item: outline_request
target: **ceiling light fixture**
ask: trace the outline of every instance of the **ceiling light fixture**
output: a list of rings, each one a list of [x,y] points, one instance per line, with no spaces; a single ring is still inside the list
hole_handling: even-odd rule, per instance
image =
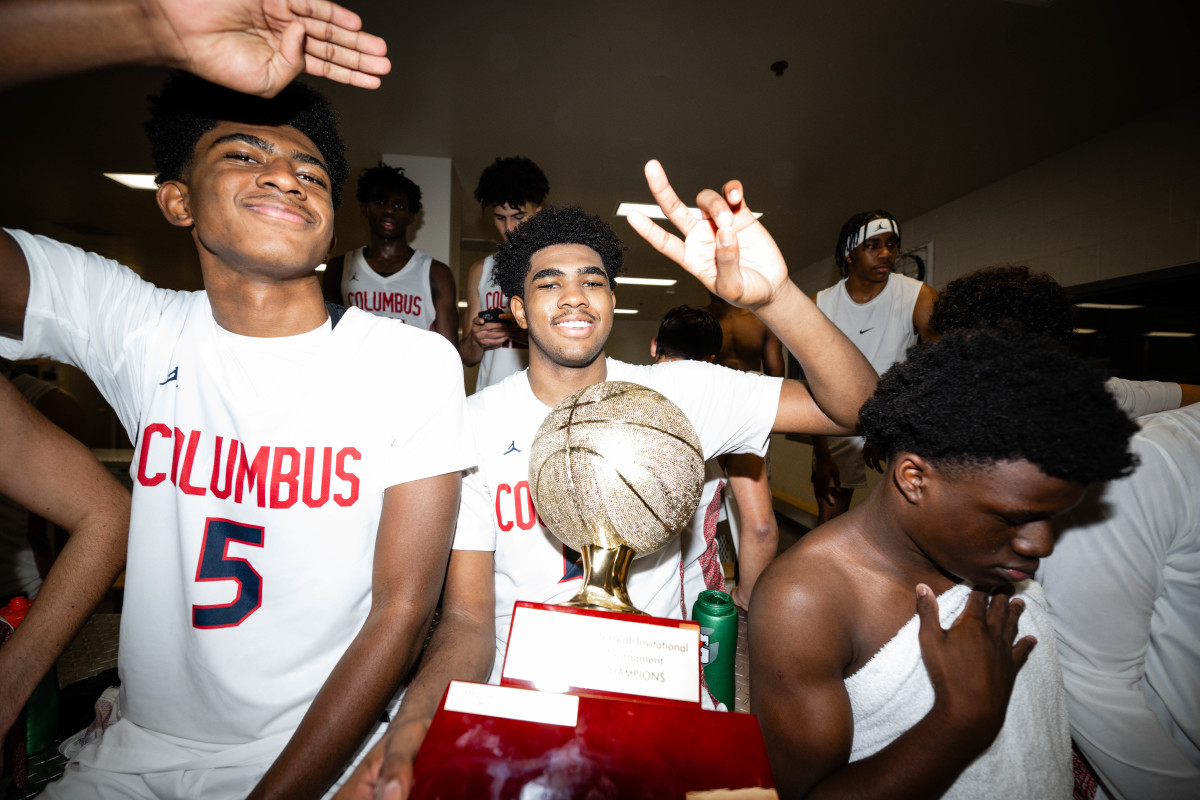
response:
[[[650,286],[673,286],[677,284],[677,279],[666,279],[644,278],[620,276],[615,279],[618,284]]]
[[[1170,338],[1188,338],[1195,337],[1197,333],[1191,332],[1154,331],[1143,334],[1147,337]]]
[[[616,216],[627,217],[630,211],[636,211],[641,213],[645,216],[654,219],[666,219],[666,216],[657,204],[644,204],[623,202],[619,204],[616,212]],[[694,218],[701,219],[702,215],[699,209],[689,207],[688,210]],[[762,216],[763,212],[752,212],[756,219]]]
[[[155,182],[155,174],[129,173],[109,173],[105,172],[104,176],[130,188],[146,190],[156,190],[158,187]]]
[[[635,315],[638,313],[638,309],[630,309],[614,308],[614,314],[618,314]]]
[[[1090,303],[1089,302],[1075,304],[1075,308],[1082,308],[1108,310],[1126,310],[1139,309],[1144,307],[1143,305],[1131,304]]]

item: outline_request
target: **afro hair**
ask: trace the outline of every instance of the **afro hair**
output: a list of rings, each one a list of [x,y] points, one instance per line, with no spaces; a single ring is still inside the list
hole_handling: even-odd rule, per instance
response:
[[[1128,443],[1137,426],[1118,407],[1098,367],[1072,354],[1065,346],[1045,336],[1033,336],[1010,324],[995,328],[951,331],[938,342],[917,345],[909,349],[906,359],[889,368],[880,379],[875,394],[861,407],[860,428],[867,441],[891,456],[903,452],[919,455],[940,468],[986,470],[998,462],[1026,460],[1049,476],[1080,483],[1112,480],[1130,472],[1137,465]]]
[[[997,266],[979,270],[949,282],[935,303],[930,322],[931,329],[940,334],[963,328],[992,328],[1004,321],[1011,321],[1030,333],[1045,335],[1064,343],[1069,341],[1073,328],[1073,305],[1065,290],[1054,278],[1045,273],[1032,273],[1027,266]]]
[[[686,305],[682,305],[671,309],[663,316],[656,336],[658,357],[680,358],[703,361],[720,354],[723,343],[723,332],[717,319],[705,309]]]
[[[371,193],[376,186],[383,186],[397,189],[405,194],[408,201],[409,213],[416,215],[421,209],[421,191],[418,185],[404,174],[404,169],[391,166],[381,162],[376,166],[364,170],[357,183],[356,192],[356,200],[360,203],[367,203]]]
[[[498,158],[481,173],[474,195],[476,200],[485,211],[488,206],[510,205],[514,209],[529,203],[541,206],[550,190],[546,176],[532,160],[518,156],[507,158]]]
[[[517,228],[501,246],[495,256],[493,279],[506,296],[524,298],[525,282],[533,255],[546,247],[565,244],[579,244],[589,247],[599,255],[611,284],[622,271],[624,246],[608,224],[598,216],[586,214],[578,205],[560,208],[547,207]]]
[[[337,129],[337,120],[325,97],[301,83],[294,82],[273,98],[267,99],[244,94],[218,86],[188,73],[175,72],[168,79],[159,95],[150,99],[150,117],[146,127],[159,184],[171,180],[182,180],[193,158],[198,140],[222,120],[256,125],[291,126],[309,138],[322,156],[330,176],[332,200],[335,208],[339,205],[341,188],[350,171],[345,156],[346,149]]]

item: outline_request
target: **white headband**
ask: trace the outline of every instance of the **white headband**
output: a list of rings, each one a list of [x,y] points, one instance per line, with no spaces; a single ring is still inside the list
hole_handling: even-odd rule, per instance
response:
[[[882,233],[894,233],[897,237],[901,236],[898,224],[894,220],[887,218],[878,218],[869,221],[863,225],[855,235],[848,240],[844,249],[843,257],[848,258],[851,252],[868,239]]]

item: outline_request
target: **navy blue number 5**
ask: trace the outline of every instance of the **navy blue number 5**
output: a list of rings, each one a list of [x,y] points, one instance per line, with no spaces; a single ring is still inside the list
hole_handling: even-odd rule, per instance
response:
[[[246,559],[227,556],[229,542],[238,542],[258,547],[263,547],[264,531],[263,527],[247,525],[223,519],[209,518],[206,522],[204,539],[196,575],[196,582],[235,580],[237,587],[237,596],[230,603],[210,605],[193,605],[193,626],[203,629],[238,626],[261,606],[262,578]]]

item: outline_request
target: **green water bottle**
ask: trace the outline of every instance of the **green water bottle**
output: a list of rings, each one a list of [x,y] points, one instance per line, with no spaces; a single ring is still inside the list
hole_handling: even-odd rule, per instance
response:
[[[736,609],[730,595],[720,590],[707,590],[700,593],[692,608],[692,619],[700,625],[701,641],[701,662],[708,687],[714,698],[725,705],[731,712],[734,708],[735,686],[735,666],[738,632],[738,618]]]

